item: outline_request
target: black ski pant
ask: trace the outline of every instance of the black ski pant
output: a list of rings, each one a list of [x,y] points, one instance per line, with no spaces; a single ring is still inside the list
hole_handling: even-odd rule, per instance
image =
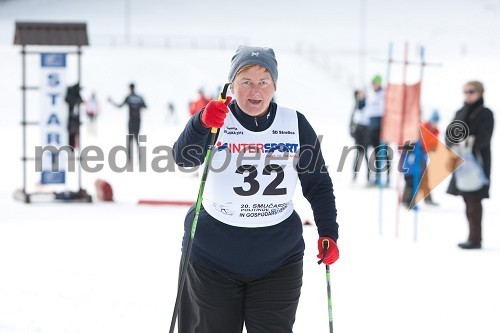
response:
[[[128,141],[127,148],[127,159],[129,163],[133,163],[133,143],[135,139],[135,142],[137,147],[137,151],[139,160],[141,159],[139,147],[139,141],[140,121],[137,120],[133,121],[129,121],[128,128],[129,133],[127,136]]]
[[[238,278],[229,274],[200,266],[194,263],[189,263],[184,289],[181,298],[179,313],[179,333],[241,333],[244,324],[248,333],[291,333],[299,300],[302,283],[303,264],[302,260],[285,265],[261,278],[249,280]]]
[[[354,174],[353,179],[355,180],[360,169],[364,158],[366,162],[367,172],[367,180],[369,180],[370,170],[369,170],[368,147],[368,126],[358,124],[355,131],[354,136],[355,143],[357,152],[353,167]]]

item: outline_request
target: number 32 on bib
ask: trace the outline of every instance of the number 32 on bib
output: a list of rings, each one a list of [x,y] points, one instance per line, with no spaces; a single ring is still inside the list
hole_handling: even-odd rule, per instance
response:
[[[296,111],[279,107],[272,125],[266,130],[262,132],[254,132],[246,130],[230,113],[226,119],[225,126],[221,129],[218,139],[217,148],[212,160],[211,171],[206,183],[203,201],[203,206],[208,213],[219,221],[233,226],[254,228],[274,225],[279,223],[291,215],[294,211],[292,200],[298,178],[298,174],[294,167],[294,163],[299,145],[297,118]]]

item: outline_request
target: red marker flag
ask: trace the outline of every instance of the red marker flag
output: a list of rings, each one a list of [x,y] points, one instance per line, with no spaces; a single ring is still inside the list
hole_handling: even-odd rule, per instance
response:
[[[419,136],[420,108],[420,101],[421,83],[411,85],[388,84],[386,91],[386,108],[382,122],[381,137],[382,141],[388,143],[396,143],[401,146],[406,140],[414,141],[418,140]]]

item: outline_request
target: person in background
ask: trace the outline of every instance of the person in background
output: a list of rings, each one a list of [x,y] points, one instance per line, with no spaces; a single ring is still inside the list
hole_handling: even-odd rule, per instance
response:
[[[147,107],[143,98],[135,92],[135,86],[132,82],[129,86],[130,91],[121,104],[116,104],[110,97],[107,101],[116,107],[120,108],[127,104],[129,110],[128,133],[128,144],[127,159],[129,164],[133,162],[133,139],[136,142],[139,160],[141,159],[139,147],[139,143],[138,139],[140,130],[141,122],[141,111]]]
[[[401,148],[401,156],[399,160],[400,165],[399,169],[403,173],[405,184],[401,200],[401,202],[404,206],[409,208],[415,192],[419,189],[414,189],[415,183],[415,178],[417,178],[417,186],[420,179],[421,179],[425,169],[425,159],[421,147],[421,140],[417,142],[406,142]]]
[[[367,181],[369,181],[370,174],[369,170],[368,151],[368,134],[369,118],[367,118],[365,110],[366,98],[364,91],[360,90],[355,90],[354,94],[355,106],[351,117],[350,130],[351,135],[354,139],[357,151],[353,167],[353,181],[356,181],[358,172],[359,172],[363,159],[365,159],[367,168]]]
[[[384,185],[389,186],[389,174],[390,160],[388,155],[387,147],[381,144],[380,137],[382,120],[385,110],[385,92],[382,86],[382,77],[379,75],[375,75],[371,80],[372,88],[368,93],[366,97],[365,116],[369,120],[368,131],[368,145],[373,147],[374,150],[371,156],[385,157],[385,162],[382,158],[377,158],[377,170],[387,168],[387,176],[386,183],[382,185],[381,172],[377,171],[374,180],[371,176],[368,184],[381,186]]]
[[[408,145],[405,144],[402,148],[402,153],[400,161],[404,175],[405,185],[402,198],[402,204],[409,207],[414,195],[422,194],[423,195],[428,194],[424,198],[424,202],[429,205],[435,206],[439,205],[432,200],[429,182],[427,164],[429,160],[429,154],[437,150],[438,144],[439,128],[438,130],[439,114],[435,109],[428,121],[421,124],[427,131],[424,130],[420,131],[420,139],[415,143]],[[417,180],[417,184],[415,184],[415,175]],[[413,186],[418,186],[417,190]]]
[[[425,143],[421,145],[424,157],[427,165],[427,161],[429,161],[429,155],[436,151],[438,147],[438,138],[440,134],[439,130],[438,125],[440,118],[439,112],[435,109],[428,121],[423,123],[422,126],[428,131],[421,131],[422,141]],[[428,174],[429,170],[423,175],[419,189],[421,192],[429,194],[424,198],[424,202],[429,205],[435,206],[439,205],[432,199],[431,191],[429,185],[429,178]]]
[[[457,141],[449,134],[456,132],[457,121],[465,123],[469,131],[469,135],[465,140],[473,140],[472,149],[472,153],[475,159],[479,164],[487,181],[482,187],[475,191],[464,191],[459,189],[457,184],[456,173],[454,173],[450,182],[447,193],[458,196],[462,196],[465,203],[466,211],[466,216],[469,228],[469,235],[467,241],[457,244],[461,249],[480,249],[482,246],[482,200],[489,197],[491,162],[491,140],[494,127],[494,121],[493,112],[485,106],[483,97],[484,91],[484,87],[482,83],[478,81],[470,81],[465,84],[463,89],[464,97],[464,104],[462,108],[456,112],[454,119],[447,129],[446,144],[452,148],[457,148]]]
[[[175,104],[171,101],[170,100],[167,104],[167,116],[166,120],[168,124],[172,125],[176,125],[178,122],[178,118],[176,109]]]
[[[218,146],[211,162],[214,171],[208,175],[190,258],[187,262],[186,284],[181,297],[179,315],[179,333],[204,332],[231,333],[242,332],[243,326],[250,332],[292,332],[302,285],[304,243],[301,219],[295,210],[292,199],[296,183],[300,179],[303,194],[311,204],[318,232],[318,256],[327,266],[332,264],[340,257],[337,245],[338,232],[337,215],[332,182],[326,167],[317,135],[304,115],[295,110],[286,108],[271,101],[276,89],[278,70],[275,54],[271,48],[240,46],[232,58],[229,76],[233,100],[228,96],[225,102],[213,100],[191,118],[175,143],[173,151],[176,163],[183,167],[194,167],[203,164],[212,128],[219,128],[216,141]],[[183,248],[184,254],[190,235],[190,224],[196,212],[193,206],[186,215]],[[249,149],[233,150],[245,144]],[[274,146],[264,143],[273,142]]]
[[[81,89],[79,83],[77,83],[67,88],[65,100],[68,105],[68,123],[67,125],[69,137],[69,145],[74,149],[79,147],[80,141],[80,106],[83,100],[80,94]]]
[[[195,114],[201,109],[207,105],[210,101],[210,99],[205,95],[204,90],[200,88],[198,91],[198,95],[196,99],[189,104],[189,112],[191,116]]]
[[[88,128],[90,133],[97,134],[97,126],[96,121],[100,110],[99,109],[99,104],[94,91],[89,98],[84,103],[87,117],[89,121],[89,125]]]
[[[440,120],[440,116],[438,110],[433,110],[432,114],[428,121],[424,122],[422,125],[428,132],[423,131],[421,132],[423,140],[424,140],[427,151],[436,151],[438,146],[438,139],[440,132],[438,126]]]

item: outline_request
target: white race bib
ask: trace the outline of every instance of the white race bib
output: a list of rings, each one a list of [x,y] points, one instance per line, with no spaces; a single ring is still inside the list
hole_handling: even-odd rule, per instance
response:
[[[263,132],[255,132],[245,129],[230,112],[227,117],[223,126],[220,130],[204,191],[203,206],[210,215],[221,222],[234,226],[243,227],[264,227],[278,224],[291,215],[294,210],[292,200],[298,178],[295,165],[298,160],[299,146],[298,123],[296,111],[278,106],[275,118],[271,126]]]

